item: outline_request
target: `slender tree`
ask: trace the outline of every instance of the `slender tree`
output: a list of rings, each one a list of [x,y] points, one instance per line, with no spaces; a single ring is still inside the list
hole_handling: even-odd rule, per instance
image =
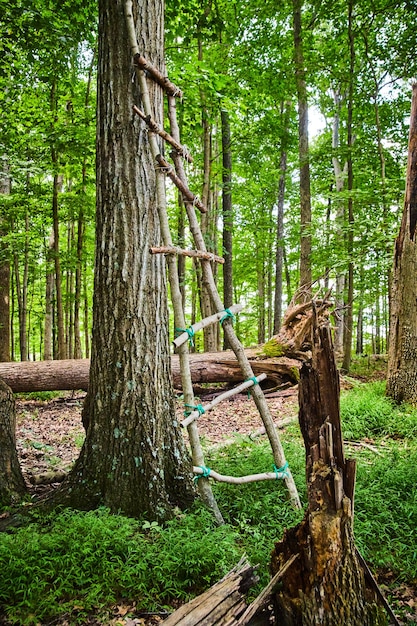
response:
[[[0,362],[5,362],[10,360],[10,280],[11,274],[9,253],[8,246],[5,242],[5,238],[8,229],[6,215],[2,212],[0,215]],[[0,194],[6,195],[10,195],[10,179],[8,171],[8,165],[5,161],[3,165],[3,170],[0,174]]]
[[[222,192],[223,226],[223,254],[225,261],[223,267],[223,301],[226,308],[233,304],[233,217],[232,194],[232,162],[231,139],[230,121],[228,111],[222,108],[221,113],[222,147],[222,181],[223,185]],[[224,348],[229,347],[225,337],[224,342]]]
[[[293,0],[293,23],[295,73],[298,103],[299,151],[300,201],[300,226],[301,230],[300,249],[300,278],[299,285],[304,294],[309,294],[312,282],[311,261],[311,201],[310,178],[309,143],[308,132],[308,104],[303,43],[302,10],[303,0]]]

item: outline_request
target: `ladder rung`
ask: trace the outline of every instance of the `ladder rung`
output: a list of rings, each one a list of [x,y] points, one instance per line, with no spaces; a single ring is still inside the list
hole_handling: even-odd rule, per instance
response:
[[[136,53],[133,58],[135,63],[140,70],[146,71],[148,75],[164,89],[168,95],[175,97],[182,98],[183,95],[181,90],[177,87],[154,66],[141,55],[138,53]]]
[[[234,484],[245,484],[265,480],[279,480],[287,477],[287,471],[267,472],[239,477],[229,476],[220,474],[211,469],[208,476],[206,476],[205,471],[202,467],[193,466],[193,472],[198,476],[203,476],[212,478],[219,482]]]
[[[135,105],[133,105],[132,109],[147,125],[151,131],[159,135],[176,150],[176,152],[186,159],[189,163],[193,163],[193,159],[184,146],[179,143],[168,133],[162,128],[158,124],[152,117],[147,115],[142,111]]]
[[[194,421],[200,417],[200,415],[206,412],[221,402],[253,386],[266,379],[267,375],[263,373],[258,376],[253,378],[256,379],[256,384],[253,379],[247,380],[243,382],[236,387],[221,394],[215,398],[209,403],[206,405],[202,406],[203,412],[197,410],[193,410],[181,423],[181,427],[186,427]]]
[[[225,314],[225,310],[224,310],[203,319],[188,328],[193,330],[192,334],[194,334],[200,330],[206,327],[219,321]],[[185,343],[190,338],[190,334],[186,331],[185,331],[176,338],[172,342],[176,348]],[[228,309],[231,313],[236,314],[240,312],[244,307],[240,304],[234,304]]]
[[[156,160],[158,164],[175,185],[179,189],[183,195],[184,199],[192,204],[198,208],[201,213],[207,213],[207,209],[205,206],[197,196],[193,194],[186,184],[178,177],[173,168],[164,158],[161,154],[156,156]]]
[[[225,262],[223,258],[212,253],[198,250],[190,250],[182,249],[178,247],[174,246],[160,246],[158,247],[151,247],[149,250],[151,254],[174,254],[196,258],[201,258],[216,262],[222,264]]]

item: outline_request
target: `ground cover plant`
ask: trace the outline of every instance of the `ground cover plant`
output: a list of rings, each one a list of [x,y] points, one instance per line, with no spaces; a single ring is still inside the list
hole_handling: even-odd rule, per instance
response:
[[[215,494],[227,524],[219,529],[209,514],[200,504],[163,526],[110,514],[104,509],[88,513],[64,510],[43,517],[31,515],[29,524],[0,535],[0,623],[29,625],[42,624],[128,624],[131,618],[143,619],[143,623],[152,623],[148,615],[153,612],[161,617],[174,607],[207,588],[226,573],[245,552],[251,562],[259,564],[260,582],[253,595],[259,592],[269,579],[268,566],[270,553],[274,543],[280,539],[284,528],[297,524],[303,513],[294,510],[288,502],[285,488],[281,482],[266,481],[241,486],[214,484]],[[367,383],[349,381],[349,388],[341,393],[342,422],[347,456],[356,457],[358,465],[355,499],[355,533],[357,546],[376,575],[403,624],[416,625],[417,549],[414,532],[417,525],[417,411],[408,406],[396,407],[384,396],[384,381]],[[224,474],[241,475],[272,470],[271,451],[264,437],[236,433],[226,445],[207,440],[206,460],[210,467]],[[304,451],[298,426],[295,421],[282,432],[283,445],[301,497],[305,502]]]

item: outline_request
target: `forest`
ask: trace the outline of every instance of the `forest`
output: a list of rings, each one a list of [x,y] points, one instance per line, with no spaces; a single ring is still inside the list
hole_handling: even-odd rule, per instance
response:
[[[194,161],[187,165],[192,189],[209,208],[202,225],[208,249],[232,261],[232,301],[244,303],[244,310],[237,320],[237,332],[245,346],[266,342],[279,328],[282,316],[300,282],[300,231],[310,242],[311,275],[315,290],[332,288],[336,306],[336,351],[346,352],[345,340],[358,355],[386,353],[389,318],[389,281],[394,239],[399,227],[404,196],[406,151],[412,80],[416,75],[414,48],[415,6],[410,2],[310,3],[303,8],[301,66],[295,72],[290,4],[234,2],[166,3],[165,50],[168,75],[184,92],[178,105],[182,139]],[[3,4],[1,78],[2,85],[1,290],[11,292],[7,311],[3,303],[0,320],[2,360],[28,360],[89,357],[93,284],[95,193],[96,8],[93,3],[62,3],[58,12],[52,3],[33,2],[27,6]],[[300,213],[298,102],[302,99],[308,115],[308,146],[310,218],[303,225]],[[190,324],[205,315],[200,277],[189,259],[180,268]],[[173,231],[179,247],[190,248],[190,236],[175,188],[169,188],[168,202]],[[197,336],[194,349],[220,348],[218,337],[207,337],[205,347]],[[222,290],[224,275],[221,267],[215,277]],[[224,207],[223,196],[229,197],[231,208]],[[224,166],[223,157],[229,157],[230,167]]]
[[[417,401],[416,229],[417,225],[417,89],[414,55],[416,11],[412,2],[268,3],[258,7],[244,1],[101,0],[97,3],[35,0],[30,5],[1,3],[2,159],[0,170],[0,531],[0,560],[6,576],[0,586],[0,622],[7,624],[159,624],[190,626],[298,625],[359,626],[414,623],[416,557],[410,533],[415,519],[415,408]],[[397,513],[391,526],[379,498],[385,488],[387,508]],[[182,556],[166,570],[171,548]],[[374,472],[392,476],[394,492]],[[379,516],[387,549],[381,550],[378,535]],[[227,501],[227,482],[241,495]],[[216,419],[214,428],[203,417],[210,410]],[[91,533],[83,548],[73,539]],[[355,414],[355,397],[366,396]],[[263,427],[253,430],[256,411]],[[356,449],[360,460],[344,454]]]

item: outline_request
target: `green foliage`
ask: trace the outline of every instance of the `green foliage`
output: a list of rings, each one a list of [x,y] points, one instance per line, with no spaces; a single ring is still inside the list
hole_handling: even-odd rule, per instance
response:
[[[286,490],[282,481],[263,481],[244,485],[213,484],[215,496],[227,523],[238,530],[240,539],[251,562],[261,564],[259,570],[260,586],[265,585],[269,578],[268,565],[273,543],[281,538],[285,528],[295,525],[302,517],[302,512],[293,508],[288,500]],[[237,437],[235,443],[216,452],[213,459],[209,458],[209,465],[224,475],[241,476],[273,470],[273,460],[269,444],[261,440],[254,441],[247,437]],[[305,497],[305,472],[304,468],[305,454],[298,433],[286,441],[286,456],[300,494]]]
[[[355,493],[355,534],[359,550],[374,568],[394,571],[397,579],[404,582],[415,580],[417,576],[417,552],[415,542],[415,530],[417,523],[417,447],[414,440],[413,445],[389,445],[381,457],[369,452],[361,453],[358,462],[357,486]]]
[[[385,387],[384,380],[371,383],[364,384],[360,383],[350,391],[341,394],[341,412],[343,433],[346,439],[359,440],[364,437],[371,438],[385,436],[392,438],[409,438],[417,436],[417,411],[408,405],[396,406],[384,395]]]
[[[15,532],[0,537],[0,565],[3,573],[0,582],[0,604],[13,624],[35,624],[69,612],[82,624],[88,611],[128,598],[136,601],[138,608],[157,610],[175,598],[185,600],[198,593],[221,577],[240,556],[235,540],[235,532],[228,527],[217,528],[209,513],[200,506],[193,511],[167,524],[164,528],[122,517],[109,515],[106,510],[84,513],[68,511],[42,518]]]
[[[213,483],[214,492],[227,524],[218,529],[207,510],[199,505],[162,526],[154,522],[109,515],[105,509],[87,513],[67,510],[43,517],[31,511],[31,524],[0,536],[0,608],[12,624],[33,625],[65,615],[70,624],[85,623],[90,612],[98,614],[118,602],[135,602],[138,610],[160,610],[179,600],[184,601],[206,589],[225,574],[245,552],[252,564],[259,563],[260,584],[252,593],[257,594],[269,578],[268,565],[274,542],[281,539],[285,528],[292,527],[301,519],[303,512],[294,510],[288,501],[285,487],[281,481],[265,481],[241,486]],[[355,534],[358,547],[372,569],[390,570],[398,581],[409,582],[417,577],[417,555],[414,538],[417,521],[417,439],[416,434],[417,412],[409,407],[396,408],[385,398],[383,382],[358,384],[342,396],[341,407],[345,436],[369,444],[370,440],[374,449],[365,446],[353,448],[357,464],[357,479],[355,495]],[[228,446],[207,450],[206,463],[221,473],[238,476],[272,470],[273,462],[270,448],[265,439],[236,436],[235,441]],[[286,429],[283,440],[286,455],[302,500],[306,502],[305,467],[305,452],[297,423]]]

